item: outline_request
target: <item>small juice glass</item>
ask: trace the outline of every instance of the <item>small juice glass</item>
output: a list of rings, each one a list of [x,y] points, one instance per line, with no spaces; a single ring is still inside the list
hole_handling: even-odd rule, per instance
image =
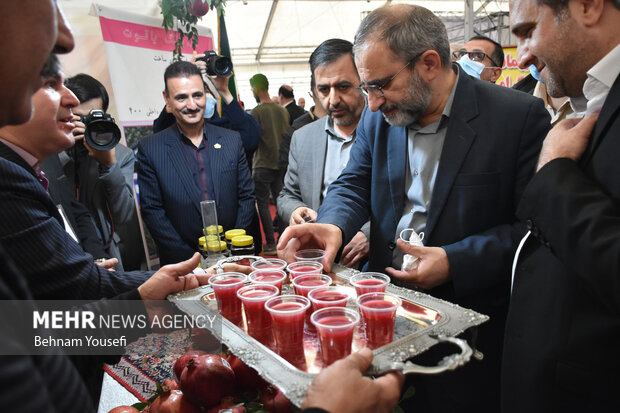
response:
[[[267,346],[272,345],[273,339],[271,328],[272,324],[271,317],[265,308],[265,301],[280,294],[277,286],[266,284],[252,284],[240,288],[237,292],[237,296],[242,302],[247,324],[248,334]]]
[[[326,287],[320,287],[312,290],[307,294],[312,304],[313,312],[326,307],[345,307],[349,299],[349,295],[346,289],[340,286],[330,286]]]
[[[287,268],[292,281],[296,277],[300,275],[309,274],[322,274],[323,269],[323,265],[321,263],[306,261],[298,261],[300,262],[295,262],[288,265]]]
[[[305,315],[307,310],[310,306],[310,302],[308,298],[296,295],[283,295],[271,298],[265,303],[265,308],[271,314],[273,332],[275,339],[278,354],[295,365],[305,364],[305,360],[302,360],[303,354],[303,335]]]
[[[274,258],[262,258],[264,259],[257,260],[251,263],[251,267],[255,270],[285,270],[287,266],[286,261],[280,259]]]
[[[300,275],[293,279],[292,282],[294,288],[297,295],[307,297],[309,292],[314,289],[331,285],[332,280],[330,276],[322,274],[303,274],[305,275]]]
[[[384,292],[372,292],[361,295],[357,298],[356,302],[360,308],[365,325],[366,340],[368,348],[375,349],[393,341],[393,337],[397,310],[402,304],[402,300],[397,296],[393,294]]]
[[[360,319],[359,313],[355,310],[343,307],[327,307],[314,312],[311,317],[311,321],[317,330],[320,344],[322,358],[325,366],[331,365],[334,362],[349,355],[351,351],[354,329]]]
[[[233,272],[229,272],[215,275],[209,279],[209,283],[214,291],[220,314],[238,326],[242,324],[241,302],[238,298],[236,293],[244,284],[248,280],[245,274]]]
[[[362,272],[351,277],[350,284],[354,287],[358,297],[364,294],[372,292],[384,292],[388,283],[390,282],[390,277],[384,274],[375,272]]]
[[[294,257],[297,261],[308,261],[322,263],[325,256],[326,256],[326,252],[321,249],[306,249],[295,252]]]
[[[261,270],[256,270],[250,273],[249,277],[250,281],[254,284],[267,284],[276,286],[281,294],[283,284],[287,277],[287,274],[283,270],[273,269],[265,269]]]

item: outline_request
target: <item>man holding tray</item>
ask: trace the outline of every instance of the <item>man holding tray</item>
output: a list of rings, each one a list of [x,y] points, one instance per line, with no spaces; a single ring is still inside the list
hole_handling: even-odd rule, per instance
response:
[[[499,408],[499,383],[504,324],[508,303],[511,258],[517,245],[513,233],[519,233],[515,209],[525,186],[532,175],[542,140],[549,127],[549,116],[541,101],[525,94],[472,78],[451,63],[447,34],[443,22],[427,9],[410,5],[397,5],[375,9],[362,22],[355,36],[354,55],[361,82],[360,90],[368,96],[368,110],[364,111],[358,125],[356,141],[347,166],[337,180],[332,183],[318,214],[317,223],[290,227],[281,236],[279,247],[281,254],[292,238],[299,239],[287,249],[318,247],[327,250],[327,268],[339,251],[369,217],[371,223],[368,271],[386,271],[395,282],[426,290],[432,295],[489,315],[492,320],[479,327],[476,346],[484,355],[484,360],[473,360],[462,368],[434,377],[413,378],[416,391],[413,402],[419,411],[472,411],[497,412]],[[395,246],[400,234],[406,228],[425,233],[424,246],[412,248],[410,254],[419,257],[418,269],[400,271],[404,253]],[[436,346],[417,360],[422,364],[436,363],[445,354]],[[483,387],[486,396],[478,396]]]

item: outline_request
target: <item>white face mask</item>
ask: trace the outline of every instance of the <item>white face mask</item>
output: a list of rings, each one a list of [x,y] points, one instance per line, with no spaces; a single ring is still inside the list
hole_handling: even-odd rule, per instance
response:
[[[484,63],[472,61],[467,54],[464,54],[457,62],[466,73],[473,77],[480,79],[480,75],[485,68]]]
[[[206,100],[204,117],[207,118],[211,118],[214,114],[217,103],[216,99],[210,95],[208,95]]]

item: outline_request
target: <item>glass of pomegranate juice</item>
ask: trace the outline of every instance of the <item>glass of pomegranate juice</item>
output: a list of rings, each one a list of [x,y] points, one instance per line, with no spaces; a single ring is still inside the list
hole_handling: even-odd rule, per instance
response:
[[[265,301],[280,294],[277,287],[269,284],[252,284],[238,289],[237,295],[243,304],[243,308],[245,315],[247,326],[248,334],[267,346],[272,346],[273,337],[271,329],[272,323],[270,314],[265,309]]]
[[[349,297],[347,289],[341,286],[330,286],[326,287],[320,287],[312,290],[307,294],[312,304],[313,311],[316,311],[322,308],[329,307],[345,307],[348,301]]]
[[[267,284],[277,286],[280,295],[282,291],[282,286],[287,276],[287,275],[283,270],[273,269],[263,269],[261,270],[256,270],[250,273],[249,277],[250,281],[254,284]]]
[[[402,300],[396,295],[384,292],[371,292],[359,296],[356,301],[361,311],[365,325],[365,329],[367,345],[370,349],[375,349],[393,341],[393,336],[397,309],[402,305]]]
[[[390,280],[389,276],[381,273],[373,272],[364,272],[357,274],[350,279],[350,284],[354,287],[358,297],[363,294],[371,292],[381,292],[385,291],[386,287]]]
[[[280,259],[274,258],[262,258],[264,259],[257,260],[251,263],[251,267],[255,270],[285,270],[287,265],[286,261]]]
[[[325,367],[336,361],[349,355],[351,351],[354,329],[358,323],[360,318],[358,312],[352,309],[343,307],[329,307],[316,310],[311,317],[311,321],[314,325],[318,333],[322,357]]]
[[[306,249],[295,252],[294,257],[297,261],[308,261],[317,262],[322,264],[323,260],[326,255],[325,251],[321,249]]]
[[[272,325],[278,353],[283,357],[295,365],[299,365],[300,361],[296,359],[291,360],[291,354],[297,358],[300,353],[303,357],[303,334],[304,322],[306,311],[310,306],[310,302],[308,298],[296,295],[283,295],[271,298],[265,303],[266,310],[270,313],[272,320]]]
[[[219,311],[221,315],[238,326],[242,324],[241,302],[237,296],[237,292],[244,284],[248,280],[245,274],[233,272],[229,272],[215,275],[209,279],[209,283],[214,292],[218,306]]]
[[[331,285],[332,280],[330,276],[322,274],[303,274],[305,275],[300,275],[294,278],[292,281],[293,286],[297,295],[307,297],[309,292],[314,289]]]
[[[292,281],[296,277],[300,275],[307,274],[322,274],[323,269],[323,265],[320,263],[308,261],[300,261],[289,264],[287,267],[289,273]]]

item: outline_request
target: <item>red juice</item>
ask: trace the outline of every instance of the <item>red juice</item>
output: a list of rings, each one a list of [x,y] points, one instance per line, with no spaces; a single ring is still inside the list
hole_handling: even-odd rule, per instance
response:
[[[292,295],[270,298],[265,305],[272,318],[272,326],[278,353],[283,357],[295,365],[301,364],[299,354],[303,352],[303,331],[305,315],[307,309],[310,305],[309,300],[304,297]]]
[[[349,296],[345,293],[341,291],[326,289],[321,289],[317,288],[309,293],[308,297],[309,297],[312,303],[312,307],[314,311],[327,307],[345,307],[347,303]]]
[[[326,280],[318,277],[314,275],[302,280],[297,280],[293,283],[296,294],[306,297],[311,290],[324,286],[329,285],[331,280]]]
[[[368,348],[375,349],[393,341],[393,337],[396,315],[396,311],[398,307],[397,303],[392,302],[379,299],[367,301],[360,307],[363,314],[364,321],[366,325],[366,335]]]
[[[286,278],[286,272],[276,269],[270,271],[268,270],[259,270],[253,271],[250,275],[250,279],[252,283],[259,284],[267,284],[277,286],[280,295],[282,291],[283,282]]]
[[[210,281],[211,286],[213,289],[217,301],[220,314],[235,324],[239,326],[242,324],[241,302],[237,296],[237,292],[243,285],[246,279],[245,275],[242,274],[234,275],[224,273],[219,275],[213,276]]]
[[[279,292],[275,286],[267,285],[254,284],[242,288],[238,291],[238,295],[243,303],[244,311],[246,318],[247,328],[248,334],[269,347],[272,344],[273,338],[271,330],[272,323],[270,314],[265,308],[265,302],[270,298],[276,296]]]
[[[387,284],[383,281],[378,279],[364,279],[356,282],[354,286],[357,295],[359,296],[366,293],[375,292],[384,292]]]
[[[317,327],[323,361],[326,366],[331,364],[336,361],[349,355],[351,352],[352,341],[355,324],[351,324],[351,318],[344,316],[332,316],[321,319],[321,323],[326,327]],[[328,328],[330,327],[341,327],[339,328]]]
[[[321,274],[323,269],[322,264],[314,262],[307,262],[302,261],[289,264],[287,268],[291,278],[291,280],[301,275],[312,274]]]

